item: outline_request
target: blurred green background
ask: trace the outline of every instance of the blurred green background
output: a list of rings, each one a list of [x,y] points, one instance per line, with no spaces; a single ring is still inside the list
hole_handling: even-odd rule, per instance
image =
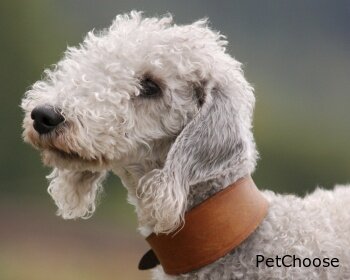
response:
[[[133,9],[144,10],[147,15],[160,15],[171,11],[175,16],[175,21],[180,24],[188,23],[203,17],[209,17],[212,26],[229,37],[229,52],[244,64],[246,77],[255,87],[257,100],[254,125],[255,134],[261,157],[254,178],[261,188],[304,195],[318,186],[331,187],[337,183],[346,183],[350,181],[350,150],[348,146],[350,139],[349,109],[350,93],[350,2],[345,0],[331,1],[315,0],[311,1],[153,1],[127,1],[57,0],[7,1],[0,1],[0,116],[2,121],[0,139],[0,280],[141,279],[148,279],[148,273],[139,273],[136,268],[139,258],[148,246],[136,232],[136,219],[131,206],[127,205],[125,191],[116,177],[110,175],[101,203],[94,217],[85,221],[64,221],[55,216],[55,206],[46,193],[47,183],[45,177],[50,171],[41,165],[38,153],[21,141],[21,122],[23,115],[19,107],[22,95],[31,84],[40,78],[43,70],[59,60],[67,46],[79,43],[88,30],[107,27],[116,15]]]

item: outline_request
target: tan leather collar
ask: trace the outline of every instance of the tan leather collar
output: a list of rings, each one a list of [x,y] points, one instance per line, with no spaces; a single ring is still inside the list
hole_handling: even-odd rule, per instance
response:
[[[195,207],[185,214],[185,223],[182,229],[175,233],[157,235],[153,233],[146,239],[152,249],[141,260],[139,267],[141,269],[151,268],[160,263],[167,274],[174,275],[185,273],[198,269],[211,263],[222,257],[238,246],[248,237],[252,234],[267,214],[268,206],[268,202],[259,191],[250,176],[237,181]]]

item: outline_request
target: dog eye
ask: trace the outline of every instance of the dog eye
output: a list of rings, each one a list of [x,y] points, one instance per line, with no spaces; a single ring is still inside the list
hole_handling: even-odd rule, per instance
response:
[[[149,98],[157,97],[161,95],[161,90],[160,88],[155,82],[148,78],[145,79],[140,82],[141,88],[140,96],[144,97]]]

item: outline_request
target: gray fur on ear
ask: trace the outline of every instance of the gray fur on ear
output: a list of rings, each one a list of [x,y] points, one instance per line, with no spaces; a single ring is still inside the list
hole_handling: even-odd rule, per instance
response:
[[[46,177],[50,180],[48,191],[54,200],[58,208],[57,215],[61,215],[64,219],[83,218],[89,218],[94,212],[96,208],[96,200],[99,194],[102,190],[102,182],[106,176],[107,172],[76,171],[64,170],[54,168],[53,172]]]
[[[236,87],[230,90],[221,88],[217,85],[213,86],[207,85],[205,91],[205,101],[200,111],[194,119],[190,121],[177,138],[169,152],[163,169],[156,169],[143,176],[139,182],[137,193],[140,200],[139,214],[140,224],[149,226],[157,233],[168,233],[173,231],[181,225],[187,205],[187,198],[190,186],[202,182],[212,179],[231,171],[240,169],[244,176],[254,170],[257,154],[252,134],[250,130],[252,110],[254,103],[254,97],[251,87],[247,84],[243,91]]]

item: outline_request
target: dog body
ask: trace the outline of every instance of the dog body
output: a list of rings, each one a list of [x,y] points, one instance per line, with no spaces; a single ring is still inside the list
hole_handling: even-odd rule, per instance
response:
[[[89,33],[79,48],[69,48],[64,57],[53,69],[47,70],[45,78],[34,84],[23,99],[22,106],[26,114],[24,120],[24,139],[40,150],[45,164],[55,169],[48,177],[50,181],[49,192],[58,207],[58,214],[67,219],[91,216],[95,210],[95,201],[107,172],[111,171],[118,175],[127,189],[129,202],[135,206],[141,234],[146,237],[151,233],[171,233],[183,223],[184,213],[196,205],[237,180],[253,173],[258,155],[251,129],[252,116],[255,100],[252,88],[244,77],[240,63],[227,54],[225,37],[209,28],[205,19],[189,25],[180,26],[173,24],[171,16],[160,18],[142,18],[141,13],[132,12],[128,15],[118,16],[110,28],[98,33]],[[349,279],[350,257],[348,252],[350,228],[350,217],[346,207],[350,201],[348,188],[339,187],[333,192],[319,190],[303,199],[292,196],[280,196],[267,191],[263,193],[270,202],[269,213],[256,232],[232,252],[214,263],[194,272],[176,277],[165,275],[160,266],[153,271],[155,279],[312,279]],[[285,268],[255,267],[257,254],[269,257],[288,254],[303,257],[319,256],[339,259],[340,265],[336,268]]]

